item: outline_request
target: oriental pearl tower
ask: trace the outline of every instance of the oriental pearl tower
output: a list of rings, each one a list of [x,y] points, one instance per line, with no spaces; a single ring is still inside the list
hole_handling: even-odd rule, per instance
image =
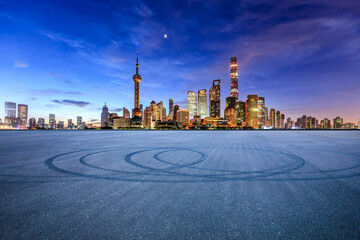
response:
[[[136,69],[136,73],[133,77],[134,85],[134,108],[132,111],[133,118],[132,119],[132,125],[136,125],[141,124],[142,120],[141,115],[142,117],[142,112],[140,108],[140,103],[139,99],[140,95],[140,87],[141,77],[139,74],[138,54],[138,44],[137,46],[137,50]]]

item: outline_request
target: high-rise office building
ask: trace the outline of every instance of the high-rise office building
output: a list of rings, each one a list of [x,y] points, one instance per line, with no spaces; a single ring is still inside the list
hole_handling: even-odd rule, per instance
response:
[[[34,118],[30,118],[29,121],[29,128],[32,129],[36,129],[36,119]]]
[[[358,129],[360,129],[360,117],[357,118]]]
[[[266,126],[266,115],[265,102],[265,98],[263,97],[258,97],[257,101],[258,113],[258,124],[259,128]]]
[[[187,102],[189,113],[190,120],[191,118],[192,120],[194,116],[197,115],[197,108],[196,97],[196,93],[192,91],[188,91]]]
[[[268,107],[265,106],[264,108],[265,112],[265,126],[267,126],[268,128],[269,124],[269,118]]]
[[[176,113],[176,121],[178,122],[178,126],[182,127],[190,125],[189,124],[189,110],[181,109],[183,110],[177,110]]]
[[[5,102],[5,117],[12,118],[16,118],[16,103],[14,102]]]
[[[324,118],[324,119],[320,121],[320,129],[330,129],[331,127],[331,122],[328,118]]]
[[[64,129],[65,126],[64,121],[58,121],[57,128],[58,129]]]
[[[246,101],[246,126],[249,127],[256,129],[259,127],[258,124],[258,107],[257,105],[258,95],[248,95]]]
[[[174,119],[174,99],[169,99],[169,115],[172,115],[172,119]]]
[[[28,105],[22,104],[18,104],[18,116],[20,123],[20,125],[24,128],[26,127],[28,120]]]
[[[72,119],[68,119],[68,123],[67,128],[72,129],[73,128],[73,124]]]
[[[175,105],[174,108],[174,119],[173,120],[177,121],[177,111],[180,109],[178,105]]]
[[[230,95],[235,97],[236,101],[238,100],[238,73],[237,58],[235,57],[231,57],[230,62],[230,68],[231,84]]]
[[[206,89],[203,89],[198,91],[197,106],[197,115],[200,115],[200,118],[203,119],[207,117],[207,102]]]
[[[237,117],[237,121],[239,125],[246,122],[246,104],[245,102],[240,100],[236,102],[236,108],[238,113]]]
[[[269,118],[269,126],[273,128],[276,128],[276,110],[273,108],[270,109]]]
[[[281,115],[280,111],[276,111],[275,116],[275,124],[277,129],[280,129],[281,127]]]
[[[236,106],[236,101],[237,101],[235,96],[230,96],[226,98],[226,108],[235,108]]]
[[[209,91],[209,107],[210,117],[215,118],[220,118],[221,114],[220,111],[221,107],[220,102],[220,79],[216,79],[218,80],[214,80],[212,86]]]
[[[238,112],[236,108],[234,107],[227,107],[224,111],[224,117],[227,121],[228,119],[228,126],[231,127],[236,127],[237,125],[237,120]]]
[[[109,122],[109,113],[107,105],[106,107],[106,102],[102,109],[101,118],[101,127],[105,127],[108,126]]]
[[[333,128],[336,129],[341,129],[343,124],[343,120],[342,118],[338,116],[339,117],[334,118],[333,121]]]
[[[281,129],[285,128],[285,114],[281,113],[283,114],[280,114],[280,128],[283,128]]]
[[[56,123],[55,114],[49,114],[49,128],[51,129],[55,129],[56,127]]]
[[[77,128],[81,128],[82,126],[82,116],[77,116]]]
[[[128,109],[124,107],[123,108],[123,117],[126,118],[130,118],[130,113]]]
[[[161,101],[157,104],[159,111],[159,115],[160,121],[166,121],[166,116],[167,118],[166,113],[166,109],[163,105],[163,102]]]
[[[38,128],[44,129],[45,127],[45,119],[43,118],[38,118],[37,125]]]

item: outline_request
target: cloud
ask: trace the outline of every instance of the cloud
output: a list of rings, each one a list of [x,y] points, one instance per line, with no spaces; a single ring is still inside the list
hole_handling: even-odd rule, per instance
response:
[[[111,109],[110,110],[110,111],[115,112],[122,112],[123,110],[123,108],[113,108]]]
[[[58,78],[62,77],[62,74],[55,72],[49,72],[48,75],[54,77]]]
[[[25,62],[21,61],[17,61],[14,63],[14,67],[21,68],[28,68],[29,66],[29,64]]]
[[[89,122],[93,123],[96,122],[100,122],[100,119],[94,119],[90,118],[89,121]]]
[[[66,99],[64,100],[52,100],[52,102],[59,104],[67,105],[71,106],[84,107],[90,105],[91,103],[83,101],[70,100]]]
[[[77,49],[80,48],[85,48],[85,44],[82,40],[78,39],[70,39],[70,38],[65,36],[62,34],[45,31],[41,31],[38,33],[44,36],[45,36],[51,40],[55,41],[56,42],[61,42],[66,44],[72,47]]]
[[[65,91],[50,89],[47,89],[43,90],[29,90],[28,92],[33,95],[40,95],[44,96],[51,95],[84,95],[83,93],[72,91]]]

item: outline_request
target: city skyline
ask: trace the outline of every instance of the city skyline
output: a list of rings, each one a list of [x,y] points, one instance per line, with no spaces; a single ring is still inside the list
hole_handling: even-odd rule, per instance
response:
[[[229,57],[237,57],[239,100],[245,101],[248,95],[255,94],[266,97],[266,106],[279,110],[294,119],[306,115],[332,119],[340,115],[347,122],[356,122],[359,115],[360,87],[357,78],[359,74],[359,34],[356,30],[359,24],[358,4],[354,3],[282,3],[277,5],[269,3],[239,3],[234,5],[213,2],[205,3],[197,2],[160,4],[143,1],[114,3],[100,6],[96,3],[58,3],[53,6],[49,3],[29,3],[21,1],[17,3],[1,2],[0,25],[2,29],[1,35],[0,68],[2,83],[0,102],[14,102],[28,105],[29,117],[48,119],[49,114],[55,114],[58,121],[66,121],[70,118],[75,122],[78,115],[82,116],[84,121],[98,120],[104,101],[109,107],[109,111],[122,114],[122,108],[133,109],[133,80],[134,50],[138,41],[141,49],[140,60],[142,77],[140,105],[148,106],[152,100],[163,101],[166,107],[169,98],[182,109],[187,109],[187,92],[205,89],[209,93],[211,81],[221,79],[221,105],[220,114],[224,117],[225,99],[229,96],[230,86]],[[32,11],[47,8],[43,16],[34,15]],[[75,21],[80,27],[74,30],[70,21]],[[219,14],[210,14],[215,5]],[[120,24],[118,20],[125,20],[127,27]],[[4,119],[4,114],[1,110],[0,118]],[[86,5],[83,12],[78,9]],[[97,22],[101,18],[101,27]]]

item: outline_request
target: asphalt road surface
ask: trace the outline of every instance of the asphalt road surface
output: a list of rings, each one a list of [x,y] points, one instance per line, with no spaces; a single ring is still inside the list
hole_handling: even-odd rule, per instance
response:
[[[360,239],[360,131],[0,131],[0,239]]]

